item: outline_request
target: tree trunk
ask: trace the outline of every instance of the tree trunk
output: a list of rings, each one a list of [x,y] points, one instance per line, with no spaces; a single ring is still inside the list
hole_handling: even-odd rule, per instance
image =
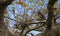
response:
[[[14,0],[6,0],[5,2],[1,0],[0,1],[0,36],[7,36],[5,35],[6,31],[6,25],[4,23],[4,12],[6,8],[9,4],[12,4],[10,3]]]
[[[49,0],[47,7],[48,11],[48,17],[46,25],[47,25],[47,29],[45,30],[50,30],[52,25],[52,20],[54,16],[54,13],[53,8],[55,7],[53,7],[57,0]]]

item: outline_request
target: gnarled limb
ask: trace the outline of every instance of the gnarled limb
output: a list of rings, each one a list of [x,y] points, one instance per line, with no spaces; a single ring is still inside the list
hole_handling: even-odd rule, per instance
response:
[[[4,29],[6,29],[7,28],[6,25],[4,24],[4,12],[7,6],[13,2],[13,0],[6,0],[6,1],[0,0],[0,26],[3,26],[1,27],[3,30],[0,30],[1,32],[3,32],[2,36],[7,36],[5,35],[5,32],[4,32],[5,30]],[[2,27],[3,27],[3,28]]]
[[[50,30],[52,25],[52,19],[54,16],[54,14],[53,7],[57,0],[49,0],[47,7],[48,11],[48,15],[47,24],[46,23],[47,27],[47,30]]]

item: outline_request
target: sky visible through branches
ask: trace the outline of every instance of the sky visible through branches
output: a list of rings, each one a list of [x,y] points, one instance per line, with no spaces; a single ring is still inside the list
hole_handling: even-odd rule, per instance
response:
[[[22,15],[24,11],[24,9],[21,5],[17,4],[14,4],[15,10],[16,13],[21,12]],[[12,12],[12,6],[14,5],[9,5],[7,8],[8,13],[9,11],[9,17],[13,19],[14,19],[14,16]],[[16,23],[14,21],[10,20],[9,26],[12,28],[14,24],[12,23]],[[29,8],[30,6],[31,5],[27,3],[29,3],[29,0],[25,0],[27,1],[25,2],[28,6]],[[43,7],[42,5],[42,8],[46,8],[46,4],[47,0],[45,0],[44,5]],[[40,32],[34,31],[31,32],[35,34],[35,35],[39,33]],[[27,12],[29,13],[27,14],[31,15],[32,10],[31,10]],[[59,23],[60,21],[60,19],[56,19],[58,20],[55,22]],[[60,4],[60,0],[58,0],[58,4]],[[19,0],[15,0],[14,2],[18,1]],[[35,2],[37,0],[33,1]],[[40,9],[39,6],[38,8]],[[36,7],[37,7],[37,6],[36,5]]]

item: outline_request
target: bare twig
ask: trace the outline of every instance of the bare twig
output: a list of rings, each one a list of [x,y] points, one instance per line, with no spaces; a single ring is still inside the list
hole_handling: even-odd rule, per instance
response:
[[[7,18],[14,21],[18,22],[20,22],[16,20],[6,16],[3,17],[6,18]]]
[[[60,16],[59,16],[57,17],[56,18],[57,20]]]
[[[27,24],[24,24],[23,27],[22,31],[20,33],[21,36],[24,35],[23,33],[25,29],[27,26]]]
[[[26,34],[33,30],[39,29],[41,27],[45,25],[46,24],[42,24],[42,25],[32,29],[29,29],[25,34],[25,36],[28,35]]]
[[[31,33],[28,33],[32,35],[30,36],[35,36]]]

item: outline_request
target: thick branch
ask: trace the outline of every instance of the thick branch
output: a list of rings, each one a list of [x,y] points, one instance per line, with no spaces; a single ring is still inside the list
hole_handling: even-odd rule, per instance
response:
[[[4,29],[6,28],[6,25],[4,24],[4,12],[6,8],[9,4],[11,4],[13,0],[7,0],[5,2],[2,2],[2,0],[0,0],[0,26],[4,25],[2,29],[3,29],[2,31],[3,33],[2,36],[5,36],[4,34],[5,34],[6,31]],[[5,31],[4,33],[3,30]]]
[[[57,0],[49,0],[47,7],[48,11],[48,15],[47,26],[47,30],[50,30],[52,25],[52,19],[54,16],[53,12],[54,14],[53,9],[53,7]]]
[[[46,24],[42,24],[42,25],[32,29],[28,30],[25,34],[25,36],[28,35],[26,34],[33,30],[39,29],[41,27],[45,25]]]

